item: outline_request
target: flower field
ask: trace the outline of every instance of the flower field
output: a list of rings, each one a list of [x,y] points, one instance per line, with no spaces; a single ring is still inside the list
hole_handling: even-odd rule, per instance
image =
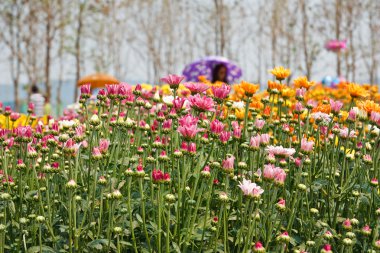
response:
[[[90,85],[81,86],[81,110],[68,112],[60,118],[40,121],[33,116],[33,104],[29,108],[29,114],[22,117],[8,108],[2,109],[0,119],[0,252],[270,252],[380,252],[379,224],[380,206],[378,178],[380,178],[380,98],[376,86],[342,83],[336,88],[325,88],[301,76],[288,85],[284,82],[291,72],[279,66],[271,71],[272,77],[265,92],[259,92],[259,85],[243,81],[231,86],[221,83],[212,84],[205,79],[198,83],[183,83],[182,76],[170,75],[161,79],[166,85],[160,89],[145,85],[133,87],[126,84],[108,85],[98,93],[96,101],[90,99],[91,94]]]

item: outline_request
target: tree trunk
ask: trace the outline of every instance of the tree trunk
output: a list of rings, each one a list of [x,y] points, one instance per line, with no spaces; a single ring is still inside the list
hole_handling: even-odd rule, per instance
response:
[[[340,38],[340,33],[341,15],[341,9],[342,3],[341,5],[341,0],[336,0],[335,9],[335,25],[336,39],[339,40]],[[341,74],[341,61],[340,52],[338,51],[336,55],[337,57],[337,76],[339,77]]]
[[[83,17],[82,19],[84,7],[84,3],[79,5],[78,22],[78,24],[76,34],[75,50],[76,68],[76,80],[74,88],[74,101],[76,101],[78,97],[78,91],[77,84],[80,78],[81,72],[81,43],[80,45],[81,40],[83,21]]]
[[[45,89],[47,101],[50,101],[51,93],[50,74],[50,64],[51,56],[50,58],[51,50],[52,39],[51,34],[51,26],[52,18],[51,9],[49,1],[47,1],[47,7],[46,5],[47,10],[46,25],[46,49],[45,68]]]

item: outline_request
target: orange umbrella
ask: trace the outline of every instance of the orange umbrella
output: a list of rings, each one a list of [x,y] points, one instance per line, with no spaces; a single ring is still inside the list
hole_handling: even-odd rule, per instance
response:
[[[119,84],[120,82],[114,77],[110,75],[101,73],[96,73],[84,77],[79,80],[77,84],[79,86],[86,84],[91,84],[91,88],[101,88],[105,86],[107,84]]]

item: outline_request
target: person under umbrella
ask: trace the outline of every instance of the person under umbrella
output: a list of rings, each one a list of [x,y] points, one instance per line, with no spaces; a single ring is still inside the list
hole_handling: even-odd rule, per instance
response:
[[[212,72],[212,83],[221,82],[228,84],[227,77],[227,67],[222,63],[218,63],[220,64],[215,65]]]

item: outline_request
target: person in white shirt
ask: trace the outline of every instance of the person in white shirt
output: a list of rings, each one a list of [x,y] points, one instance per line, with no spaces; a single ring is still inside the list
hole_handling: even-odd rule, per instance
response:
[[[32,93],[30,97],[30,102],[34,104],[34,112],[37,117],[42,117],[44,114],[44,107],[45,99],[42,94],[39,93],[39,90],[37,86],[33,85],[31,88],[31,93]]]

